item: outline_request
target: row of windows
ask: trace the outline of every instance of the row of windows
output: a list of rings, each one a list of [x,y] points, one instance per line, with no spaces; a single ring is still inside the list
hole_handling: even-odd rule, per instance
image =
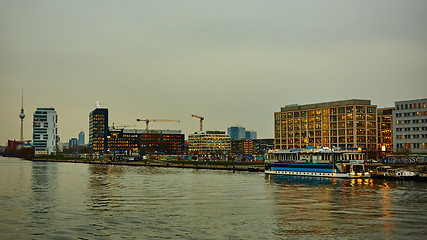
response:
[[[357,107],[352,106],[348,106],[346,107],[330,108],[320,109],[316,109],[300,111],[282,113],[282,118],[304,117],[311,116],[329,115],[329,114],[333,115],[339,113],[337,114],[353,113],[354,111],[357,113],[368,113],[375,114],[376,112],[376,107],[356,106]]]
[[[332,169],[332,163],[331,165],[327,164],[294,164],[276,163],[272,163],[271,166],[274,167],[292,168],[308,168],[325,169]]]
[[[398,139],[401,139],[406,138],[404,139],[417,138],[427,138],[427,134],[417,134],[411,135],[407,134],[409,135],[396,135],[397,140]]]
[[[396,121],[396,125],[405,124],[415,123],[414,124],[420,123],[419,119],[415,119],[417,120],[412,120],[412,123],[411,120],[400,120]],[[427,123],[427,119],[421,119],[421,123]]]
[[[281,139],[283,144],[284,143],[292,144],[294,143],[298,144],[303,143],[320,143],[318,144],[327,143],[335,143],[339,142],[341,143],[350,142],[354,142],[354,139],[355,141],[360,143],[364,143],[368,140],[368,143],[376,143],[377,139],[376,137],[367,137],[369,138],[363,137],[355,137],[357,138],[351,137],[334,137],[328,138],[330,137],[325,137],[323,138],[287,138],[289,139],[283,138]]]
[[[286,128],[282,128],[282,132],[281,130],[280,132],[282,135],[286,135],[286,134],[290,136],[294,135],[297,136],[315,136],[313,135],[321,136],[319,135],[328,136],[336,136],[341,135],[339,136],[346,135],[375,135],[377,134],[376,129],[355,129],[357,130],[351,129],[327,130],[323,130],[309,131],[295,129],[294,131],[290,130],[286,131]],[[276,132],[276,134],[279,134],[279,132]],[[384,130],[385,132],[389,130]]]
[[[418,127],[412,127],[412,131],[420,131],[421,128],[422,131],[426,131],[427,129],[427,127],[420,127],[422,128]],[[407,128],[396,128],[396,132],[405,131],[411,131],[411,128],[409,127]]]
[[[413,148],[416,149],[422,148],[423,149],[427,149],[427,143],[400,143],[396,145],[398,149],[406,148],[407,149]]]
[[[376,115],[372,114],[364,115],[366,114],[356,114],[355,118],[353,114],[341,115],[320,116],[307,117],[303,117],[287,118],[287,120],[283,113],[281,119],[282,123],[286,123],[287,122],[288,124],[295,123],[295,124],[300,123],[305,123],[310,122],[308,123],[319,122],[332,122],[350,120],[356,119],[357,120],[363,120],[367,119],[368,120],[373,121],[376,119]],[[277,114],[276,120],[280,120],[279,114],[278,116]]]
[[[398,110],[409,109],[426,108],[426,103],[416,103],[412,104],[400,104],[396,105],[396,109]]]
[[[291,124],[287,125],[283,124],[280,127],[279,124],[276,124],[276,130],[281,130],[279,129],[285,130],[287,127],[288,131],[292,131],[293,129],[298,130],[303,130],[310,129],[308,130],[315,129],[326,129],[347,128],[352,128],[355,126],[358,128],[375,128],[377,127],[376,122],[367,122],[361,121],[357,121],[355,125],[353,121],[348,121],[350,122],[346,122],[330,123],[331,124],[326,123],[320,124],[322,123],[310,124],[293,125]]]
[[[427,116],[427,111],[425,112],[412,112],[412,117],[413,116]],[[396,113],[396,117],[410,117],[411,115],[411,113],[407,112],[408,113]]]
[[[346,143],[348,144],[328,144],[316,145],[316,146],[335,147],[339,147],[343,148],[348,147],[360,147],[364,148],[366,147],[369,149],[376,149],[376,144],[371,144],[365,145],[367,144],[362,144],[358,143],[357,145]],[[287,144],[280,145],[279,143],[276,143],[275,148],[278,149],[295,149],[306,148],[309,146],[313,147],[315,145],[313,144],[300,144],[302,145],[296,144],[292,145],[292,144],[287,145]]]

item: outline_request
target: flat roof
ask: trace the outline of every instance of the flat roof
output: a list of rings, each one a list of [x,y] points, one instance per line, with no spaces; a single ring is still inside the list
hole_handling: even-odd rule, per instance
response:
[[[408,103],[412,102],[410,103],[417,101],[427,101],[427,98],[420,98],[422,99],[418,99],[406,100],[396,101],[395,104],[401,104]]]
[[[282,112],[292,111],[303,110],[311,109],[324,108],[340,106],[353,105],[371,105],[371,100],[353,99],[349,99],[351,100],[344,100],[327,102],[311,104],[302,105],[294,104],[283,107],[281,109]]]
[[[130,129],[118,128],[114,129],[110,128],[109,130],[112,132],[116,131],[118,132],[122,131],[125,134],[181,134],[181,130],[168,130],[170,129],[164,130],[158,129],[154,130],[148,129],[150,130],[142,129]]]

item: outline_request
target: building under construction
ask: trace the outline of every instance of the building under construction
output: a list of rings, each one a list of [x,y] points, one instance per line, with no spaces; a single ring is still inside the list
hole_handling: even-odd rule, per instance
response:
[[[127,126],[115,126],[109,127],[108,118],[108,108],[97,108],[90,113],[89,122],[89,146],[95,153],[106,154],[132,155],[159,154],[182,154],[184,151],[184,134],[181,134],[181,130],[148,130],[148,121],[178,121],[176,120],[161,120],[157,119],[139,120],[137,121],[146,121],[146,129],[126,129]]]

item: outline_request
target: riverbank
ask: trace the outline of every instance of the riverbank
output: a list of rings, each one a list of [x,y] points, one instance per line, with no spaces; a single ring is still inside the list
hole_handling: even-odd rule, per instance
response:
[[[29,161],[50,162],[79,163],[86,164],[96,164],[115,165],[138,166],[156,167],[177,168],[205,169],[214,170],[240,171],[257,172],[264,172],[264,163],[261,161],[244,162],[238,161],[202,161],[180,160],[159,160],[159,159],[136,161],[127,161],[115,162],[103,159],[81,158],[51,157],[45,157],[41,158],[34,158]],[[394,168],[400,168],[420,174],[421,179],[426,180],[427,178],[427,165],[419,165],[413,164],[409,165],[405,164],[386,164]],[[370,171],[375,171],[375,169],[384,164],[377,163],[375,164],[366,164],[365,168]]]
[[[190,161],[178,160],[174,161],[156,160],[131,161],[117,162],[108,161],[101,159],[77,159],[43,158],[35,158],[29,161],[40,162],[57,162],[72,163],[95,164],[116,165],[139,166],[157,167],[180,168],[205,169],[216,170],[242,171],[257,172],[264,172],[264,162],[234,162],[212,161]]]

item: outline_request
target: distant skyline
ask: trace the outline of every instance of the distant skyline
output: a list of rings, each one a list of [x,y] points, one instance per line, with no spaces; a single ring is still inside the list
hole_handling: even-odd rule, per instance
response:
[[[84,130],[87,143],[89,114],[96,106],[96,102],[109,109],[110,124],[146,126],[143,122],[137,123],[136,118],[177,119],[181,123],[150,123],[151,129],[179,129],[187,135],[199,130],[199,121],[190,114],[204,116],[203,129],[208,130],[226,130],[237,123],[257,132],[259,138],[273,138],[273,114],[287,104],[305,104],[350,99],[367,99],[379,107],[391,107],[397,101],[427,97],[427,1],[419,0],[338,1],[334,0],[272,1],[237,0],[233,1],[98,1],[0,1],[0,111],[0,145],[5,145],[8,139],[20,139],[21,88],[24,88],[24,139],[32,139],[32,117],[37,107],[54,107],[58,115],[58,129],[61,142],[66,142]]]

